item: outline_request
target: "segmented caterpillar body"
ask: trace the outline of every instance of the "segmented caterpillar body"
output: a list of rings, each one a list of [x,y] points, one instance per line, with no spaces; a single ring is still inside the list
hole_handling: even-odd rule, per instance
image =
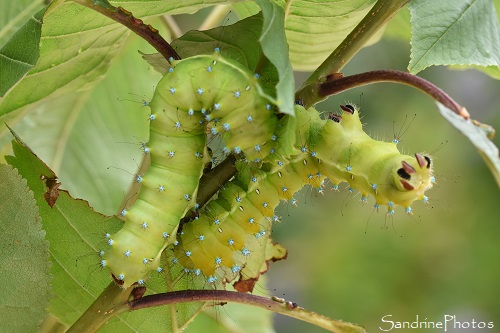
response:
[[[159,258],[164,248],[174,240],[179,221],[194,204],[199,182],[204,166],[209,160],[206,145],[206,132],[221,136],[225,143],[224,152],[243,153],[248,159],[261,159],[269,153],[267,142],[271,141],[277,124],[277,118],[272,109],[269,97],[265,95],[252,73],[235,62],[222,58],[217,51],[214,55],[202,55],[172,62],[172,66],[159,83],[151,102],[150,135],[148,143],[144,145],[144,150],[150,157],[151,165],[144,175],[137,175],[136,180],[141,186],[139,195],[133,206],[121,212],[126,221],[122,229],[114,235],[106,235],[108,246],[102,257],[101,266],[109,268],[120,285],[127,287],[136,282],[142,283],[150,270],[161,270]]]
[[[336,186],[343,181],[348,182],[351,188],[361,192],[363,202],[370,195],[374,196],[377,208],[381,205],[387,205],[389,214],[393,214],[395,205],[403,206],[407,212],[411,213],[411,203],[419,199],[426,200],[424,192],[432,186],[431,158],[418,154],[411,156],[400,154],[395,144],[373,140],[362,129],[358,110],[349,105],[342,106],[343,116],[332,115],[323,121],[313,107],[307,110],[300,106],[296,106],[296,118],[286,117],[280,121],[280,130],[269,154],[258,169],[243,162],[238,163],[239,174],[220,191],[219,195],[204,208],[197,219],[184,225],[182,234],[178,236],[178,244],[173,247],[175,262],[184,266],[187,271],[205,275],[209,283],[234,280],[257,279],[262,270],[246,269],[248,261],[252,260],[252,267],[262,267],[269,258],[262,254],[268,245],[273,222],[279,219],[273,212],[281,200],[289,200],[294,203],[293,194],[307,184],[317,187],[320,192],[327,177]],[[295,133],[284,133],[286,128],[297,128]],[[296,126],[285,126],[290,121],[297,122]],[[290,149],[290,139],[294,147]]]

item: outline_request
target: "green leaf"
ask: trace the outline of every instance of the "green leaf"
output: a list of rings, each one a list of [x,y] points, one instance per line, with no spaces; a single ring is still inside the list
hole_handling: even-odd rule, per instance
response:
[[[289,57],[289,52],[285,34],[285,14],[281,7],[267,0],[256,0],[257,4],[261,7],[264,19],[264,22],[261,36],[259,40],[264,54],[277,69],[279,74],[279,82],[276,87],[277,100],[277,104],[281,112],[290,115],[294,115],[294,103],[295,87],[293,71]]]
[[[96,81],[100,80],[108,69],[112,60],[120,49],[128,32],[126,28],[89,8],[81,6],[73,2],[55,1],[49,7],[44,17],[40,47],[40,57],[37,64],[5,97],[0,104],[0,118],[5,121],[5,115],[12,112],[27,112],[38,107],[44,99],[53,98],[92,87]],[[314,68],[325,59],[328,55],[360,20],[373,4],[374,0],[357,0],[355,1],[312,5],[308,2],[302,1],[290,2],[285,12],[285,27],[290,45],[291,61],[297,69],[305,70]],[[194,0],[184,1],[179,6],[179,1],[173,0],[159,2],[126,0],[119,4],[137,17],[142,19],[156,15],[169,14],[191,13],[208,6],[227,2],[215,0],[209,1]],[[289,72],[285,67],[289,64],[285,62],[279,65],[285,68],[280,70],[281,83],[278,96],[283,112],[292,113],[291,102],[288,95],[283,95],[287,90],[283,86],[291,86]],[[282,9],[285,4],[280,2]]]
[[[438,65],[461,65],[500,66],[500,31],[496,11],[491,1],[469,0],[445,0],[441,1],[423,0],[415,0],[410,2],[410,8],[412,28],[412,47],[411,60],[408,68],[411,73],[415,74],[429,66]]]
[[[46,308],[50,299],[50,287],[51,276],[49,272],[50,265],[48,251],[49,245],[45,239],[45,232],[41,228],[41,221],[33,194],[26,185],[26,181],[13,169],[9,166],[1,164],[0,169],[0,275],[2,282],[0,286],[0,318],[3,332],[35,332],[46,313]]]
[[[499,187],[500,187],[500,160],[498,147],[489,139],[493,134],[491,127],[473,122],[474,121],[466,120],[441,104],[437,103],[441,114],[456,128],[470,140],[473,145],[477,148],[481,156],[492,173]]]
[[[22,78],[28,71],[34,67],[39,57],[39,44],[42,24],[41,20],[47,8],[43,8],[29,19],[0,50],[0,67],[1,71],[0,80],[0,96],[2,96]]]
[[[65,191],[60,191],[54,208],[50,208],[44,196],[47,191],[44,179],[56,179],[54,174],[23,142],[15,140],[13,146],[15,157],[6,155],[6,160],[23,174],[35,195],[49,240],[52,265],[51,271],[54,277],[52,282],[54,295],[49,308],[50,313],[68,326],[75,322],[101,293],[111,281],[110,273],[100,268],[98,252],[105,247],[104,233],[115,233],[123,223],[117,218],[102,215],[93,211],[86,201],[74,199]],[[205,303],[189,303],[152,308],[125,314],[108,322],[101,332],[168,332],[183,327],[193,319],[203,307]],[[171,268],[160,274],[152,272],[147,282],[148,294],[170,291],[190,289],[202,289],[208,287],[204,279],[187,279],[180,266]],[[165,259],[164,266],[169,267],[170,263]]]
[[[308,71],[315,70],[331,53],[363,18],[374,4],[376,0],[325,1],[294,1],[274,0],[273,2],[277,4],[283,8],[285,15],[285,25],[286,35],[290,51],[290,60],[295,70],[304,71]],[[375,38],[372,42],[376,42]]]
[[[140,57],[137,50],[147,47],[146,43],[133,36],[127,46],[124,53],[119,55],[109,73],[92,91],[72,93],[44,103],[44,107],[30,114],[13,128],[16,132],[58,175],[64,189],[69,190],[74,197],[84,198],[99,212],[110,215],[118,211],[143,154],[140,143],[148,141],[148,116],[151,110],[143,105],[143,99],[148,100],[152,97],[154,85],[160,78]],[[126,70],[133,67],[134,71]]]
[[[263,20],[261,15],[255,15],[239,21],[232,25],[219,27],[205,31],[191,30],[179,38],[172,42],[172,46],[179,54],[183,58],[185,58],[200,54],[213,54],[216,47],[220,48],[221,52],[223,56],[237,61],[246,67],[253,71],[257,66],[261,52],[261,48],[258,41],[262,28]],[[164,59],[165,68],[169,67],[167,62]],[[167,71],[164,69],[163,74]]]
[[[5,97],[0,104],[0,119],[5,120],[2,116],[15,111],[19,112],[32,110],[37,107],[39,102],[47,98],[52,98],[76,91],[88,89],[101,79],[110,66],[112,60],[117,54],[123,44],[128,32],[126,28],[90,8],[84,7],[73,2],[58,1],[51,2],[43,18],[42,36],[40,42],[40,58],[36,65]],[[181,3],[176,0],[171,0],[158,2],[125,0],[119,4],[130,11],[137,17],[142,19],[156,15],[167,14],[191,13],[202,8],[224,2],[217,0],[208,1],[196,0],[188,0]]]
[[[111,281],[110,272],[99,267],[99,251],[105,247],[104,233],[115,233],[123,223],[116,217],[104,216],[93,211],[85,201],[73,199],[66,191],[59,191],[59,196],[53,208],[49,206],[44,196],[48,189],[46,185],[46,179],[56,179],[54,173],[41,161],[20,140],[14,140],[13,145],[15,156],[5,156],[10,165],[14,165],[26,179],[30,188],[33,192],[39,208],[50,245],[51,260],[53,264],[51,268],[54,297],[50,304],[49,311],[63,323],[69,325],[76,321]],[[147,312],[126,314],[110,322],[109,327],[124,332],[162,332],[168,329],[159,325],[154,319],[167,318],[167,308],[154,308]],[[160,287],[158,283],[152,283],[150,292],[158,292],[166,290]]]
[[[232,5],[232,9],[240,19],[243,19],[254,15],[261,11],[260,10],[260,9],[256,3],[252,2],[246,2],[242,3],[236,3]]]
[[[98,253],[105,230],[111,232],[119,227],[121,223],[118,219],[104,216],[93,212],[85,201],[72,199],[67,192],[61,191],[54,208],[50,207],[43,196],[48,190],[45,179],[56,179],[55,174],[41,161],[21,141],[15,140],[13,146],[15,156],[6,156],[7,162],[18,169],[27,181],[30,188],[33,192],[39,208],[50,245],[50,251],[52,263],[51,272],[54,276],[53,283],[53,291],[55,296],[51,302],[50,311],[64,323],[68,324],[75,320],[88,306],[99,293],[110,281],[109,274],[98,266]]]
[[[4,0],[0,0],[0,7],[2,10],[0,13],[0,46],[3,46],[16,32],[28,20],[37,12],[44,7],[44,0],[20,0],[16,1]]]

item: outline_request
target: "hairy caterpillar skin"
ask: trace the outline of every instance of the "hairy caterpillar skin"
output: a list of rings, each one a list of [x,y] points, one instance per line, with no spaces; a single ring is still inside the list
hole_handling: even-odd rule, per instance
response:
[[[174,240],[179,221],[195,204],[198,185],[204,166],[209,160],[206,145],[206,132],[221,136],[226,145],[225,152],[243,153],[248,159],[260,159],[266,156],[270,148],[265,144],[272,139],[278,119],[272,110],[269,97],[265,96],[254,75],[239,64],[223,58],[217,52],[212,55],[202,55],[172,62],[172,66],[159,83],[151,101],[150,130],[149,142],[142,147],[151,160],[151,164],[145,175],[136,175],[136,181],[142,184],[137,200],[131,208],[121,212],[126,221],[122,229],[114,235],[106,235],[108,246],[104,253],[101,266],[108,267],[119,284],[125,288],[136,282],[142,283],[150,270],[161,270],[159,259],[164,248]]]
[[[307,184],[314,185],[321,193],[325,178],[329,178],[336,188],[341,181],[348,182],[351,188],[361,191],[363,202],[371,194],[376,200],[375,208],[386,204],[389,214],[393,214],[395,205],[403,206],[407,212],[411,213],[411,203],[419,199],[426,200],[424,192],[432,186],[431,158],[418,154],[410,156],[400,154],[395,144],[373,140],[363,131],[358,112],[353,106],[342,106],[343,116],[332,115],[326,120],[320,119],[318,112],[312,108],[306,110],[301,106],[296,106],[296,118],[286,117],[280,121],[281,128],[274,148],[258,169],[240,161],[238,175],[221,190],[217,198],[209,203],[201,212],[197,219],[184,225],[182,234],[178,235],[178,244],[174,248],[175,262],[184,266],[186,271],[204,275],[209,283],[235,280],[239,275],[240,279],[258,279],[260,271],[244,271],[249,261],[265,264],[266,259],[252,257],[254,251],[266,246],[270,236],[273,222],[280,219],[273,213],[281,199],[294,202],[293,194]],[[296,132],[291,134],[284,132],[285,124],[291,121],[297,121]],[[287,147],[291,139],[295,148],[290,151]]]

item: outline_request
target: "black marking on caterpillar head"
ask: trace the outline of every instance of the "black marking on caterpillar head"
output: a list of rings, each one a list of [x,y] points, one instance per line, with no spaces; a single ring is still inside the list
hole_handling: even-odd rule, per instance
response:
[[[397,170],[398,175],[402,178],[406,180],[410,180],[411,179],[411,175],[407,172],[405,168],[401,168]],[[405,163],[404,161],[403,163]]]
[[[329,119],[337,123],[340,123],[342,118],[342,116],[340,115],[338,115],[334,113],[330,112],[329,114],[328,112],[328,119]]]
[[[431,159],[427,156],[423,156],[420,154],[416,153],[415,156],[417,160],[420,167],[422,168],[426,167],[428,170],[431,166]]]
[[[340,105],[340,108],[344,111],[351,114],[354,114],[355,110],[354,106],[350,105],[351,104],[348,104],[344,105]]]

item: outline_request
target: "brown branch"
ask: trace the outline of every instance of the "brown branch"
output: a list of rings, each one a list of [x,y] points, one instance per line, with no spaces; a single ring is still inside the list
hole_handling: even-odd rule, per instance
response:
[[[295,303],[276,297],[268,298],[244,293],[221,290],[184,290],[172,292],[145,296],[139,299],[131,301],[120,307],[127,307],[131,311],[146,308],[177,303],[196,302],[215,302],[220,303],[231,302],[245,304],[255,306],[301,320],[323,328],[332,332],[343,333],[361,333],[366,332],[364,328],[354,324],[332,319],[304,309],[300,307]],[[123,309],[117,308],[116,311],[122,313]]]
[[[199,182],[199,187],[196,202],[200,207],[204,206],[220,189],[222,183],[222,185],[229,181],[232,177],[236,175],[237,171],[235,164],[236,160],[235,156],[231,154],[222,162],[212,169],[205,171]],[[180,220],[179,231],[182,231],[183,224],[192,221],[196,216],[198,212],[192,211],[185,216]]]
[[[115,7],[105,0],[94,1],[88,0],[73,0],[75,2],[92,9],[104,15],[125,26],[134,32],[139,36],[145,40],[151,45],[169,61],[171,58],[176,59],[181,59],[177,53],[163,37],[159,34],[158,30],[148,24],[144,24],[142,20],[134,17],[132,13],[121,7]]]
[[[375,70],[367,72],[339,78],[337,77],[332,80],[322,83],[318,83],[318,95],[322,98],[339,93],[346,90],[357,87],[374,83],[383,82],[390,82],[401,83],[418,89],[429,95],[439,102],[447,107],[465,119],[469,119],[470,115],[464,107],[460,105],[442,90],[430,82],[424,79],[406,72],[393,70]]]

